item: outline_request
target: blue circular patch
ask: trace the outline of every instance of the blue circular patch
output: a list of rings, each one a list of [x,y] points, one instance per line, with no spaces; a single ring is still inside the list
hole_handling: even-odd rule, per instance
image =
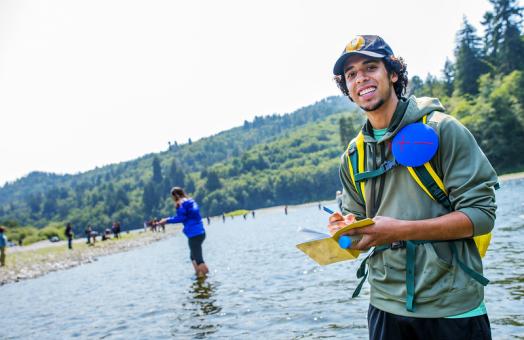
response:
[[[397,162],[404,166],[416,167],[422,165],[432,159],[438,148],[438,136],[434,130],[426,124],[420,123],[414,123],[406,126],[399,131],[393,139],[392,144],[392,151]]]

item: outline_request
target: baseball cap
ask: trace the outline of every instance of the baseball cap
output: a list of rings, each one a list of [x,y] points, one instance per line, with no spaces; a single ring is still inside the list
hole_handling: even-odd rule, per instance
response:
[[[344,71],[344,64],[349,57],[355,54],[359,54],[377,58],[382,58],[394,55],[394,54],[390,46],[380,37],[376,35],[359,35],[350,41],[345,47],[342,54],[336,62],[333,71],[334,75],[343,75]]]

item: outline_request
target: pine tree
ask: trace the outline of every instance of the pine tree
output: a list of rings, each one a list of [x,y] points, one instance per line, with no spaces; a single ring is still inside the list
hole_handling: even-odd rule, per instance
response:
[[[447,58],[446,59],[442,72],[444,84],[445,92],[448,97],[452,96],[454,84],[453,86],[454,76],[454,66],[452,62]]]
[[[478,80],[480,76],[488,71],[486,64],[483,62],[481,52],[480,39],[476,34],[476,28],[470,24],[464,15],[462,29],[457,32],[457,45],[455,51],[456,62],[455,65],[455,87],[459,92],[461,94],[467,94],[476,95],[478,92]]]
[[[524,69],[524,42],[521,36],[521,27],[524,7],[518,7],[518,0],[489,0],[493,7],[493,11],[485,13],[483,22],[482,23],[485,27],[485,51],[487,59],[497,68],[498,73],[507,74],[515,70],[520,70]]]
[[[221,184],[220,180],[217,173],[213,170],[209,170],[207,173],[207,178],[205,184],[205,188],[207,192],[211,192],[220,189],[222,185]]]
[[[161,183],[162,181],[162,172],[159,159],[156,157],[154,157],[153,160],[152,164],[153,170],[153,175],[152,180],[156,183]]]

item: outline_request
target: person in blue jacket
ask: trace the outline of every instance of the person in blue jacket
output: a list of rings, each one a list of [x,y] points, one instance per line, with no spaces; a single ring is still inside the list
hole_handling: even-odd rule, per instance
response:
[[[183,231],[188,238],[188,243],[190,251],[190,258],[193,264],[197,276],[202,277],[206,275],[209,270],[203,258],[202,248],[202,244],[206,236],[203,222],[200,213],[198,204],[191,198],[187,195],[183,188],[177,187],[173,187],[171,190],[171,194],[176,206],[176,216],[169,217],[161,219],[157,224],[165,225],[163,224],[183,223],[184,226]]]

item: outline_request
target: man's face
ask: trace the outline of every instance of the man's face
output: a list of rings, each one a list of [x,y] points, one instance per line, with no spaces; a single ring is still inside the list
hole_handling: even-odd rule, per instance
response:
[[[396,96],[393,85],[398,80],[398,76],[394,73],[389,75],[382,60],[360,55],[352,55],[346,62],[344,68],[344,75],[349,94],[352,100],[365,111],[376,111],[390,100],[394,100]]]

